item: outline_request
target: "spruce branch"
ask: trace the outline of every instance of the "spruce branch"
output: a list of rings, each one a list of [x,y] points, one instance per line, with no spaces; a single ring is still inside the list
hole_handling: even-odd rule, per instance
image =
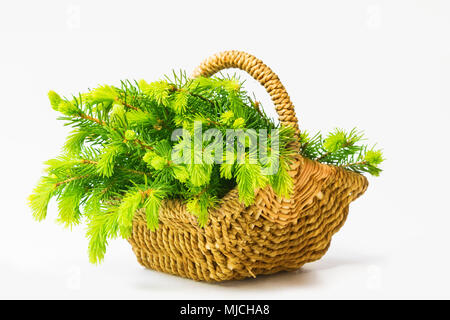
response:
[[[149,173],[124,167],[117,166],[117,169],[122,170],[126,172],[132,173],[140,175],[149,176]],[[99,162],[97,161],[89,160],[85,159],[81,159],[80,162],[80,163],[85,164],[98,165]]]
[[[83,119],[85,119],[99,124],[100,125],[106,125],[106,123],[105,122],[93,117],[83,113],[80,113],[78,116]]]
[[[314,159],[316,161],[321,162],[328,157],[336,152],[337,150],[333,151],[327,151],[321,154],[321,155]],[[353,145],[350,141],[346,141],[339,149],[344,149],[348,147]]]
[[[317,134],[310,139],[307,132],[303,132],[300,138],[300,153],[305,157],[314,159],[316,161],[338,166],[358,173],[368,173],[377,177],[382,170],[378,166],[384,161],[381,150],[374,150],[374,146],[369,150],[368,146],[364,144],[359,145],[358,142],[365,140],[363,133],[357,131],[355,128],[347,132],[341,129],[336,129],[327,135],[327,138],[323,139],[321,133]]]
[[[117,97],[115,100],[119,103],[130,109],[137,111],[141,110],[140,109],[132,105]]]
[[[86,178],[90,176],[91,175],[87,174],[85,175],[72,177],[59,182],[55,183],[55,188],[56,188],[64,184],[66,184],[76,180],[78,180]]]
[[[361,165],[366,165],[369,163],[366,161],[359,161],[357,162],[348,163],[346,164],[340,166],[342,167],[349,167]]]
[[[136,139],[132,141],[138,144],[138,145],[144,149],[149,150],[153,150],[153,147],[152,147],[148,145],[144,142],[139,139]]]
[[[188,89],[184,88],[179,88],[175,85],[171,85],[170,87],[170,91],[173,92],[186,92],[190,95],[194,97],[202,100],[209,103],[210,105],[214,107],[215,105],[215,103],[211,100],[206,97],[192,91]]]

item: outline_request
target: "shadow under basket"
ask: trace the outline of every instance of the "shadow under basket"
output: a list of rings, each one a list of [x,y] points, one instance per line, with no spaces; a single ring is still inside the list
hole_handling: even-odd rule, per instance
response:
[[[316,162],[297,155],[291,166],[290,174],[294,183],[294,191],[289,200],[276,195],[270,187],[258,191],[254,205],[247,207],[240,203],[237,189],[231,190],[221,201],[217,208],[210,210],[208,225],[203,228],[199,227],[195,217],[187,211],[184,203],[180,200],[170,200],[163,203],[160,210],[160,224],[157,231],[148,230],[144,211],[138,211],[134,218],[132,236],[128,239],[140,264],[148,268],[169,273],[196,280],[211,281],[220,281],[241,279],[258,275],[298,269],[306,263],[320,259],[329,248],[332,236],[340,229],[347,217],[350,203],[364,193],[368,185],[367,179],[362,175],[340,168]],[[246,71],[263,85],[271,96],[276,108],[281,124],[294,127],[298,131],[298,123],[293,106],[285,89],[277,75],[260,60],[249,54],[237,51],[227,51],[218,54],[204,61],[194,72],[194,76],[210,76],[224,68],[237,68]]]

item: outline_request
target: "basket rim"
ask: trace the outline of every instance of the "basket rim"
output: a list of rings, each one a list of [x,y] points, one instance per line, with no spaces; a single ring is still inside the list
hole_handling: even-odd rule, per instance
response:
[[[335,165],[322,163],[315,160],[302,157],[299,153],[299,157],[292,163],[290,172],[301,171],[305,162],[309,162],[316,165],[329,168],[329,175],[327,179],[332,178],[338,174],[342,174],[354,179],[360,179],[363,186],[365,186],[361,194],[364,192],[368,185],[367,177],[360,173],[354,172]],[[225,210],[223,209],[233,207],[233,211],[237,214],[255,205],[256,203],[246,206],[239,200],[239,196],[238,187],[236,186],[230,190],[218,201],[218,205],[208,210],[210,218],[208,221],[207,226],[211,224],[211,217],[221,216],[223,211],[229,212],[231,210]],[[167,209],[177,207],[178,214],[176,219],[194,226],[200,228],[197,223],[196,216],[188,212],[186,204],[183,199],[178,198],[176,199],[166,199],[161,203],[160,214],[160,219],[162,223],[166,218],[172,221],[176,217],[167,217]],[[300,212],[296,216],[288,217],[275,217],[265,214],[260,214],[269,221],[283,225],[285,225],[297,220],[299,214],[303,211],[300,208]],[[270,186],[266,186],[266,187],[257,191],[258,193],[263,192],[268,193],[284,200],[290,200],[283,197],[277,196]],[[322,189],[322,187],[320,187],[319,193]]]

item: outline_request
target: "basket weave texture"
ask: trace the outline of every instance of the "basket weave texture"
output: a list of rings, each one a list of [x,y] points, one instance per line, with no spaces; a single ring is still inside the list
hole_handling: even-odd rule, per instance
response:
[[[219,281],[241,279],[258,275],[298,269],[306,263],[320,259],[329,248],[332,236],[338,231],[346,220],[350,203],[364,193],[368,185],[367,179],[362,175],[336,167],[319,163],[297,155],[291,167],[290,173],[294,182],[294,192],[289,200],[277,196],[270,187],[260,190],[253,205],[246,207],[239,201],[238,191],[234,189],[223,198],[219,206],[209,212],[209,221],[206,227],[200,229],[195,218],[187,211],[185,204],[179,200],[169,200],[164,202],[160,210],[160,224],[157,231],[152,232],[147,229],[145,213],[139,210],[134,218],[132,236],[128,239],[140,264],[148,268],[169,273],[196,280]],[[193,76],[210,76],[225,68],[237,68],[247,72],[264,86],[274,102],[281,123],[295,128],[299,132],[298,124],[293,105],[284,87],[275,73],[260,60],[249,54],[238,51],[227,51],[215,55],[204,61],[195,71]]]

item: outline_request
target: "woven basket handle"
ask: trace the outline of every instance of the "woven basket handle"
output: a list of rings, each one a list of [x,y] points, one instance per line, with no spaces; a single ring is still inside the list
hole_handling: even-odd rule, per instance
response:
[[[231,68],[237,68],[247,72],[263,86],[272,98],[281,124],[285,126],[289,126],[293,127],[298,135],[299,131],[298,121],[296,117],[294,107],[284,87],[276,74],[266,65],[262,61],[247,53],[233,50],[234,51],[225,51],[214,55],[203,61],[195,70],[192,76],[197,77],[201,76],[208,77],[224,69]]]

